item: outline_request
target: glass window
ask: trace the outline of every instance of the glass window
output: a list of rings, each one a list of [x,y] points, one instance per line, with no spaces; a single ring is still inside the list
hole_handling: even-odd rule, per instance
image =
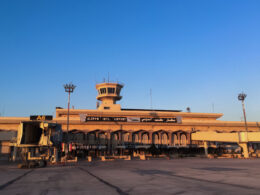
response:
[[[114,94],[115,90],[115,88],[108,88],[108,94]]]
[[[120,88],[118,86],[116,89],[116,94],[119,95],[120,93]]]
[[[100,91],[101,94],[105,94],[106,92],[106,88],[101,88]]]

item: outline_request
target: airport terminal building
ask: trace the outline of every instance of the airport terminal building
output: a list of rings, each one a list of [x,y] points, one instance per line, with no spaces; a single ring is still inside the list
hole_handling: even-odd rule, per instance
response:
[[[177,148],[187,148],[203,146],[204,142],[214,144],[218,141],[229,142],[239,142],[230,138],[234,135],[239,135],[239,132],[245,132],[245,123],[237,121],[222,121],[218,119],[224,114],[218,113],[203,113],[183,112],[179,110],[133,109],[122,108],[117,102],[121,99],[120,92],[124,85],[117,83],[102,83],[95,85],[98,93],[97,98],[100,102],[96,110],[78,109],[70,109],[69,120],[69,140],[90,150],[92,150],[112,153],[117,151],[137,149],[144,150],[154,145],[158,148],[166,149]],[[0,117],[0,130],[3,132],[10,131],[16,131],[20,122],[30,120],[30,117]],[[68,110],[63,108],[56,108],[56,117],[51,119],[52,121],[61,124],[66,135],[67,129],[67,122]],[[258,122],[247,122],[248,132],[256,133],[260,132],[260,127]],[[196,136],[192,136],[199,132],[207,134]],[[259,143],[255,139],[253,143]],[[6,144],[7,140],[1,142]]]

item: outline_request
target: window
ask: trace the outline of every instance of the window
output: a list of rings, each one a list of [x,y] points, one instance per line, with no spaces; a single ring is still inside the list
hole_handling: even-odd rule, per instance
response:
[[[119,95],[120,93],[120,88],[118,86],[116,89],[116,94]]]
[[[106,92],[106,88],[101,88],[100,91],[101,94],[105,94]]]
[[[115,88],[108,88],[108,94],[114,94],[115,90]]]
[[[109,107],[104,107],[105,110],[109,110],[111,108]]]

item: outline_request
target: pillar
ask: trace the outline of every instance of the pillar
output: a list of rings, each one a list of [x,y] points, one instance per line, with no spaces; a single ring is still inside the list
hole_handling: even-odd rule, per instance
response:
[[[107,150],[110,155],[111,153],[111,132],[110,131],[106,133],[107,145]]]
[[[152,144],[153,134],[153,132],[151,131],[149,131],[148,136],[149,141],[147,142],[150,144]]]
[[[54,148],[54,162],[57,163],[58,161],[58,150],[55,146]]]
[[[162,132],[158,132],[159,145],[163,144],[162,143]]]
[[[128,143],[131,144],[132,147],[133,141],[133,131],[129,131],[129,138]],[[130,154],[133,154],[133,149],[130,149]]]
[[[204,146],[205,156],[208,157],[208,142],[206,141],[204,141]]]
[[[243,150],[243,154],[244,158],[249,158],[248,145],[248,143],[246,142],[242,143],[239,143],[239,145]]]
[[[190,145],[191,143],[191,133],[189,132],[186,133],[187,145]]]
[[[121,141],[122,145],[125,145],[126,144],[124,139],[124,138],[127,133],[128,132],[123,132],[122,130],[121,134],[121,138],[122,142]],[[127,143],[129,141],[127,140],[126,140]]]
[[[17,147],[13,147],[12,157],[12,161],[15,162],[17,153]]]
[[[138,132],[138,143],[141,144],[142,144],[142,131]]]
[[[177,141],[176,145],[181,145],[181,132],[177,132],[177,139],[178,143]]]
[[[97,131],[96,130],[94,136],[95,134],[95,145],[98,146],[99,144],[99,132]]]
[[[133,138],[133,132],[129,132],[129,138],[128,142],[132,144]]]
[[[166,133],[168,134],[168,145],[171,146],[172,144],[172,133],[170,132]]]

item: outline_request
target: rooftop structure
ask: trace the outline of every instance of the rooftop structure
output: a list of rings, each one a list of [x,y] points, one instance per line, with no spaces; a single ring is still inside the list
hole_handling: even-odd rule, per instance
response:
[[[117,111],[121,110],[121,106],[118,104],[116,104],[116,101],[121,100],[122,96],[120,96],[121,89],[123,88],[123,85],[118,83],[101,83],[96,85],[96,88],[98,92],[97,100],[101,101],[102,103],[98,107],[99,110],[110,110]]]

